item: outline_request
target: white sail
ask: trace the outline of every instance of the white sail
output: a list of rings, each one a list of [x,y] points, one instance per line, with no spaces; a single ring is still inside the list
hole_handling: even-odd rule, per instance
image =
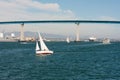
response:
[[[40,50],[38,43],[38,41],[36,41],[36,50]]]
[[[41,33],[38,33],[39,35],[40,42],[41,50],[48,51],[49,50],[43,40],[40,34]]]
[[[67,43],[71,42],[70,41],[68,36],[66,39]]]

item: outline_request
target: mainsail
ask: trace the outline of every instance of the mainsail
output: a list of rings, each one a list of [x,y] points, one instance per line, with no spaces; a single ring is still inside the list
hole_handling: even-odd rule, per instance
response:
[[[48,51],[49,50],[43,41],[42,37],[41,36],[39,32],[38,35],[39,33],[40,42],[41,50]]]
[[[71,42],[70,41],[68,36],[66,39],[67,43]]]

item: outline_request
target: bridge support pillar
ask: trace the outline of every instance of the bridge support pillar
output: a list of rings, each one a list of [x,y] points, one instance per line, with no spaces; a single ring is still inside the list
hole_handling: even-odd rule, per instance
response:
[[[24,41],[24,24],[25,23],[21,24],[21,28],[20,37],[20,41]]]
[[[76,31],[76,41],[75,39],[76,42],[80,41],[80,35],[79,31],[80,29],[79,24],[81,23],[75,23],[77,24]]]

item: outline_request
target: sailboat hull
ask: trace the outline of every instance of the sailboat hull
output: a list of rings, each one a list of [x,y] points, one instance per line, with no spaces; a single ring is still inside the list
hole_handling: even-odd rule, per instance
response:
[[[44,55],[49,54],[53,54],[53,51],[36,51],[36,54],[39,55]]]

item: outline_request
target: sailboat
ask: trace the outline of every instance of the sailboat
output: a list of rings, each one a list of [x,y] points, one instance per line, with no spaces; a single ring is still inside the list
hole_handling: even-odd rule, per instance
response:
[[[67,43],[70,43],[70,40],[68,36],[66,39]]]
[[[110,39],[106,38],[101,42],[104,44],[110,44]]]
[[[40,40],[36,41],[36,54],[40,55],[49,54],[53,54],[53,51],[49,50],[45,43],[44,42],[40,34],[41,33],[37,33],[39,34],[39,39]],[[39,45],[40,42],[40,47]]]

